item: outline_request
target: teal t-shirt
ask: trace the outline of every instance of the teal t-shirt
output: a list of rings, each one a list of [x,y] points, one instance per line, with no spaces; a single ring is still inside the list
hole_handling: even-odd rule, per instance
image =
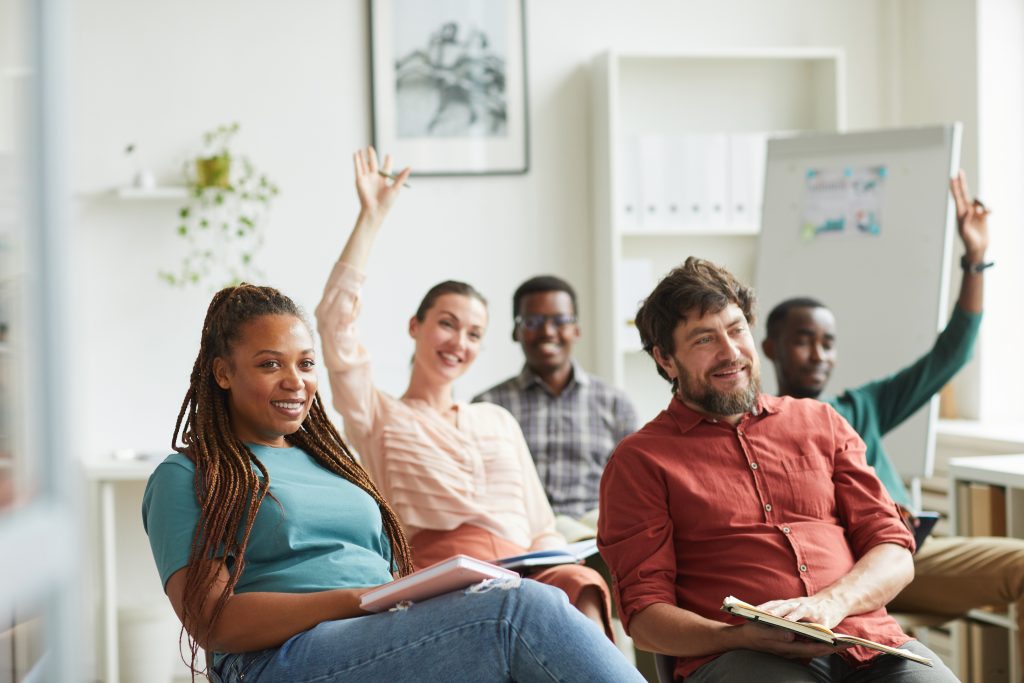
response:
[[[867,445],[866,457],[868,464],[874,467],[879,478],[894,500],[908,509],[913,509],[911,497],[900,476],[885,451],[882,440],[883,436],[908,418],[929,401],[970,359],[977,337],[982,315],[965,312],[957,306],[949,322],[930,351],[911,365],[890,376],[846,391],[840,396],[826,399],[850,424]]]
[[[270,592],[303,593],[334,589],[374,586],[391,581],[391,552],[376,502],[362,489],[322,467],[304,451],[296,447],[280,448],[252,445],[248,446],[267,469],[270,477],[270,494],[264,499],[255,520],[246,552],[246,567],[236,586],[236,593],[261,591]],[[143,521],[164,587],[173,574],[187,565],[193,534],[200,515],[193,484],[195,466],[185,455],[175,454],[165,459],[149,477],[142,504]]]

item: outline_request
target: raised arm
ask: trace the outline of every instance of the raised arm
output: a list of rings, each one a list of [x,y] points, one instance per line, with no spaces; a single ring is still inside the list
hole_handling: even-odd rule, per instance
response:
[[[339,260],[363,272],[374,240],[384,219],[400,192],[402,186],[412,170],[408,167],[401,171],[393,181],[381,175],[381,171],[387,174],[391,174],[392,162],[390,155],[384,155],[383,166],[379,166],[376,152],[372,146],[355,152],[353,156],[355,175],[355,185],[360,202],[360,211],[352,232],[342,252]]]
[[[950,184],[956,207],[959,234],[965,248],[965,260],[968,264],[975,265],[984,263],[989,240],[987,221],[989,210],[979,200],[971,197],[965,173],[961,169],[957,176],[951,180]],[[983,288],[984,276],[983,271],[977,272],[964,269],[958,304],[960,308],[969,313],[981,313],[983,308]]]
[[[207,597],[203,613],[186,624],[189,632],[204,650],[236,653],[253,651],[279,646],[296,634],[306,631],[324,621],[348,618],[368,614],[359,608],[360,596],[372,588],[342,589],[309,593],[280,593],[258,592],[234,594],[229,598],[211,630],[212,611],[228,580],[228,570],[221,566]],[[172,605],[180,620],[184,623],[184,601],[187,567],[174,573],[167,582],[166,591]]]
[[[316,310],[317,325],[323,347],[323,359],[331,386],[333,405],[344,418],[346,435],[357,449],[364,451],[364,440],[372,435],[376,418],[375,390],[372,380],[369,354],[359,341],[355,324],[359,308],[359,298],[365,267],[376,233],[389,209],[393,205],[410,170],[405,168],[393,181],[380,175],[379,171],[391,173],[391,159],[386,155],[383,167],[378,167],[375,150],[371,147],[354,153],[355,185],[360,202],[360,212],[346,244],[326,283],[323,296]],[[375,464],[364,455],[364,464],[376,479]]]
[[[884,435],[910,417],[950,380],[970,360],[983,307],[984,272],[968,269],[963,272],[957,308],[968,315],[954,315],[929,351],[911,365],[890,376],[871,382],[851,391],[858,394],[867,407],[873,407],[879,431]],[[961,171],[950,181],[951,193],[955,201],[959,234],[965,249],[964,259],[967,264],[976,265],[984,263],[989,240],[987,221],[989,210],[979,201],[971,197],[965,174]],[[883,455],[876,450],[870,454],[872,465],[877,465],[874,459]],[[851,420],[856,424],[862,420],[859,414]],[[856,402],[851,405],[860,410]]]

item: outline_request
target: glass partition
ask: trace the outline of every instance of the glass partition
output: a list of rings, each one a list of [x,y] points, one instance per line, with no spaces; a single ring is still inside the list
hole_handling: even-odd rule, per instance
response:
[[[0,683],[85,680],[78,643],[83,633],[78,611],[83,553],[79,526],[83,510],[76,494],[80,487],[67,432],[68,416],[62,384],[66,335],[61,333],[65,318],[62,255],[69,196],[63,183],[66,145],[63,140],[66,82],[63,72],[68,18],[64,0],[0,0]]]

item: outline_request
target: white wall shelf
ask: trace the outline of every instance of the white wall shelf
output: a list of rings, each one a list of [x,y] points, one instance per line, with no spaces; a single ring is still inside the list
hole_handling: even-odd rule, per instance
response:
[[[731,145],[745,137],[767,135],[769,131],[842,131],[845,126],[845,84],[843,51],[835,48],[779,49],[660,53],[607,52],[597,56],[592,63],[593,123],[592,191],[595,255],[595,300],[602,303],[596,309],[596,371],[625,389],[636,403],[641,424],[663,409],[669,397],[668,384],[658,377],[651,360],[636,351],[635,331],[626,327],[638,302],[661,276],[693,254],[722,264],[747,283],[753,283],[760,220],[759,209],[752,208],[742,221],[719,215],[716,221],[674,221],[649,226],[642,215],[630,214],[628,196],[636,190],[637,177],[645,175],[657,184],[660,173],[679,174],[673,153],[666,168],[652,170],[644,151],[634,152],[631,140],[657,147],[659,139],[668,144],[687,144],[692,141]],[[702,168],[699,164],[685,176],[701,178]],[[640,201],[634,210],[650,209]]]
[[[112,192],[114,196],[119,199],[130,200],[180,200],[188,197],[188,189],[184,186],[158,186],[148,189],[129,186],[115,188]]]
[[[653,237],[672,236],[681,238],[694,237],[756,236],[759,232],[759,227],[755,223],[746,225],[726,226],[720,229],[714,230],[699,226],[667,226],[663,228],[624,227],[617,229],[622,238],[639,237]]]

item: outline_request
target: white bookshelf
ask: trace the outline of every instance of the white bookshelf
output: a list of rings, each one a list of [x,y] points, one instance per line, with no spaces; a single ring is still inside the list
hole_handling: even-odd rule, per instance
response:
[[[624,329],[633,313],[622,300],[645,295],[657,280],[692,254],[723,264],[745,282],[753,283],[760,215],[750,215],[744,220],[725,219],[650,227],[623,219],[623,202],[637,162],[625,158],[630,141],[645,137],[738,136],[779,131],[842,131],[845,126],[844,52],[831,48],[802,49],[659,53],[606,52],[593,59],[592,186],[595,257],[596,372],[623,387],[636,403],[641,424],[665,407],[669,396],[668,384],[657,375],[651,359],[637,348],[639,341]],[[649,265],[653,283],[626,279],[623,265],[635,277],[637,264]]]

